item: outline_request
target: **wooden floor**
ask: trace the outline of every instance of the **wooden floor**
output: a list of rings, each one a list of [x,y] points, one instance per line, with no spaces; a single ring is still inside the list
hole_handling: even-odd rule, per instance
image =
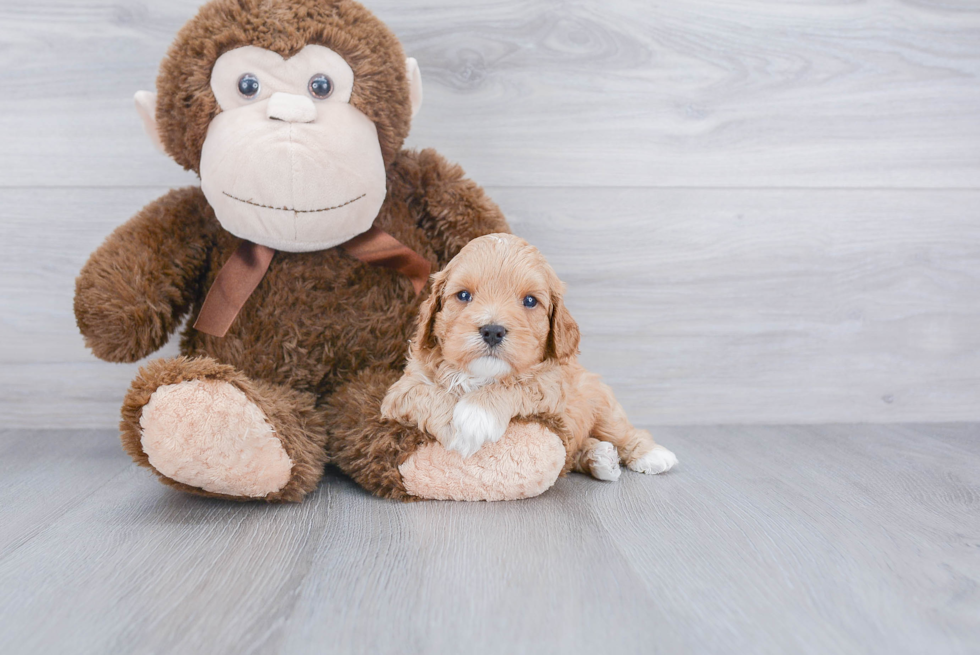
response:
[[[716,427],[658,428],[658,439],[678,452],[682,465],[661,478],[626,473],[618,484],[570,476],[537,500],[497,504],[431,503],[403,504],[371,498],[342,476],[329,474],[318,492],[301,505],[236,504],[195,498],[165,488],[126,458],[111,431],[0,431],[0,653],[553,653],[976,653],[980,648],[980,425],[920,426]]]

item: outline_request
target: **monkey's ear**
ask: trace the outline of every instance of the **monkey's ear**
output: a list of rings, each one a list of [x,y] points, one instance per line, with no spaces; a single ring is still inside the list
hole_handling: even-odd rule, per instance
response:
[[[145,91],[140,90],[136,93],[134,98],[137,111],[143,123],[144,128],[153,143],[160,152],[167,153],[160,138],[155,115],[157,95],[155,92]]]
[[[442,308],[442,296],[446,283],[446,275],[444,270],[433,275],[430,294],[422,304],[418,320],[418,328],[412,346],[420,352],[436,349],[438,344],[434,332],[434,324],[437,317]]]
[[[409,57],[406,61],[407,71],[410,93],[410,99],[412,110],[412,118],[415,117],[421,108],[423,99],[423,94],[421,74],[417,60]]]

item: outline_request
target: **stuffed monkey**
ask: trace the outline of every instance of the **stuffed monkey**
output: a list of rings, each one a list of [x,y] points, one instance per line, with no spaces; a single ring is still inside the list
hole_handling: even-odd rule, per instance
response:
[[[549,488],[567,464],[560,423],[552,416],[510,425],[504,438],[466,459],[443,450],[428,434],[380,419],[380,404],[388,387],[400,377],[429,270],[441,269],[472,237],[509,230],[501,212],[477,185],[433,150],[409,151],[401,149],[422,99],[421,74],[390,31],[360,4],[349,0],[213,0],[181,30],[161,66],[156,93],[138,92],[135,102],[151,138],[180,165],[200,175],[201,186],[170,191],[113,232],[92,255],[77,278],[74,308],[79,328],[94,355],[111,362],[135,362],[160,349],[189,315],[177,358],[149,361],[131,385],[122,407],[121,437],[127,453],[169,485],[189,493],[240,500],[298,501],[319,485],[326,464],[333,463],[370,492],[389,498],[511,499],[536,495]]]

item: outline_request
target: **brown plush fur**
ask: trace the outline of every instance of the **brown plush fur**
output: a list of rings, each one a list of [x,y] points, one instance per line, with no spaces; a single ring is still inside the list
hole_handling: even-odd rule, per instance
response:
[[[415,428],[402,426],[394,422],[383,420],[380,415],[381,401],[389,386],[401,376],[400,366],[396,368],[369,368],[361,371],[347,384],[327,400],[325,411],[331,437],[328,446],[331,461],[336,463],[361,486],[381,496],[405,500],[413,499],[406,492],[398,469],[419,446],[432,438]]]
[[[210,88],[211,71],[216,60],[227,51],[243,45],[253,45],[278,53],[287,59],[309,44],[326,46],[340,54],[353,69],[355,82],[350,103],[376,124],[385,164],[393,161],[409,131],[411,114],[404,53],[396,37],[362,5],[348,0],[216,0],[203,6],[196,17],[181,29],[161,66],[157,83],[158,96],[157,119],[165,149],[180,164],[190,170],[199,171],[200,155],[209,123],[221,111]]]
[[[400,374],[420,302],[409,280],[394,271],[368,266],[338,248],[310,253],[277,252],[265,276],[224,338],[214,338],[187,327],[181,340],[181,359],[152,362],[142,369],[125,400],[121,426],[124,446],[139,464],[150,466],[140,444],[140,412],[155,389],[164,384],[206,378],[228,381],[244,392],[266,415],[295,465],[291,481],[267,500],[297,501],[319,483],[324,461],[332,461],[370,491],[389,497],[407,497],[397,468],[427,437],[417,430],[382,421],[377,410],[387,388]],[[186,168],[197,170],[208,124],[219,110],[209,85],[212,64],[225,50],[253,44],[289,56],[311,42],[339,51],[356,73],[352,104],[376,123],[387,170],[387,198],[374,224],[441,268],[474,236],[509,230],[504,217],[479,186],[432,150],[400,151],[409,127],[410,105],[402,48],[384,25],[357,3],[346,0],[218,0],[209,4],[181,31],[159,72],[157,120],[167,151]],[[75,314],[86,343],[98,357],[115,362],[134,362],[161,348],[189,313],[192,324],[216,275],[241,242],[221,227],[200,188],[186,188],[165,194],[116,230],[90,258],[76,281]],[[165,478],[166,483],[189,492],[214,495]]]
[[[258,406],[274,429],[293,465],[293,476],[284,488],[265,497],[269,501],[297,501],[314,489],[322,473],[325,461],[324,441],[326,437],[322,413],[315,408],[315,395],[293,390],[287,387],[251,380],[233,367],[220,363],[208,357],[193,358],[179,357],[174,359],[153,361],[141,369],[124,400],[120,427],[123,446],[139,465],[153,469],[164,483],[184,491],[189,491],[211,497],[241,500],[254,500],[209,492],[177,482],[154,470],[141,446],[140,417],[151,396],[160,386],[201,379],[212,379],[231,383],[245,393],[246,397]]]
[[[326,453],[310,460],[318,464],[295,469],[295,479],[277,497],[294,501],[316,486],[327,458],[372,492],[391,497],[405,497],[397,467],[426,437],[416,430],[380,422],[377,411],[388,385],[399,377],[420,303],[409,280],[394,272],[364,264],[337,248],[309,253],[276,252],[268,272],[224,338],[214,338],[187,327],[180,344],[183,355],[234,366],[235,376],[227,377],[263,409],[276,388],[309,394],[329,428],[328,435],[310,436],[303,429],[294,432],[326,447]],[[240,242],[221,228],[198,188],[171,191],[114,232],[91,257],[76,282],[75,310],[79,326],[92,352],[109,361],[135,361],[152,353],[166,342],[189,309],[192,324],[217,273]],[[389,170],[387,199],[375,224],[441,267],[472,237],[508,229],[505,219],[479,186],[464,177],[462,170],[429,149],[419,152],[401,151]],[[123,414],[123,434],[127,449],[140,464],[148,464],[139,447],[139,410],[154,388],[177,374],[189,379],[216,375],[207,367],[189,366],[196,360],[176,360],[173,371],[148,367],[134,383]],[[212,495],[171,481],[174,486],[205,495]],[[249,386],[248,380],[265,382],[264,386]]]
[[[134,362],[157,350],[164,345],[201,292],[204,272],[209,263],[212,245],[221,230],[200,188],[187,188],[172,191],[149,205],[113,233],[87,263],[76,283],[74,306],[77,322],[86,344],[98,358],[113,362]]]

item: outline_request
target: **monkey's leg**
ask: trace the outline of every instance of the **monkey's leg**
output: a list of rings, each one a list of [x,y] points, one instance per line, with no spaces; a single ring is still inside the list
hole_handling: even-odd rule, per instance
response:
[[[557,434],[539,422],[513,422],[498,442],[484,445],[477,453],[465,459],[456,452],[447,451],[431,437],[413,428],[380,418],[380,404],[387,390],[401,375],[398,371],[379,369],[362,371],[354,379],[331,396],[327,403],[328,449],[330,460],[367,490],[381,496],[405,500],[418,499],[465,500],[508,500],[532,497],[540,494],[552,486],[563,470],[566,460],[565,446]]]
[[[158,359],[143,367],[128,392],[122,408],[121,434],[124,447],[139,465],[150,467],[165,484],[196,494],[240,500],[299,501],[316,486],[323,474],[325,433],[322,417],[314,408],[314,395],[250,379],[234,368],[206,357],[196,358]]]

